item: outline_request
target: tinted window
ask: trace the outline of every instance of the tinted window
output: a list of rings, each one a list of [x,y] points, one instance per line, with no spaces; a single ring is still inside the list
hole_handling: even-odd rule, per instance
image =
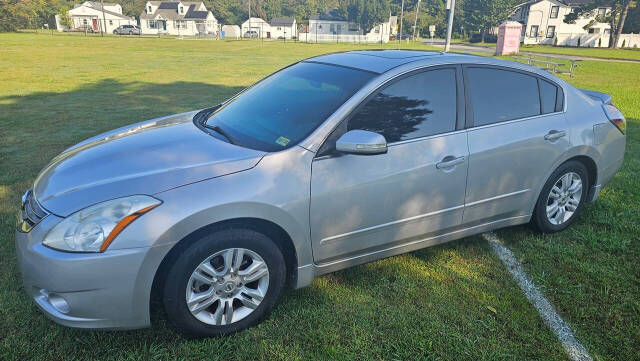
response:
[[[554,85],[544,80],[540,79],[540,96],[542,103],[541,109],[543,114],[551,113],[556,111],[556,107],[558,94],[558,88]]]
[[[455,130],[456,118],[456,88],[455,69],[441,69],[424,72],[407,77],[391,84],[366,103],[349,121],[348,130],[359,129],[373,131],[384,135],[388,143],[437,134]]]
[[[471,97],[474,121],[474,125],[478,126],[527,117],[540,114],[540,101],[537,81],[535,77],[512,71],[489,68],[466,68],[468,87]]]
[[[275,151],[291,147],[301,141],[320,125],[330,115],[376,74],[335,66],[303,62],[284,69],[258,83],[212,115],[205,123],[209,126],[218,126],[239,144],[250,148],[268,151]]]

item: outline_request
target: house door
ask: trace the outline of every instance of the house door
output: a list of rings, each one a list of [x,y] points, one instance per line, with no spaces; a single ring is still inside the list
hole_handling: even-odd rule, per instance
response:
[[[267,38],[271,38],[271,32],[267,32],[266,35],[267,33]]]
[[[94,31],[97,31],[98,30],[97,25],[97,19],[93,18],[95,19],[92,19],[92,26]]]

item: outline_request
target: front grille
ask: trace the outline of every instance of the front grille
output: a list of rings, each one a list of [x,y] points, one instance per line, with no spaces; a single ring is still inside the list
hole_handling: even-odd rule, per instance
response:
[[[18,217],[18,229],[23,232],[28,232],[45,217],[49,214],[39,205],[39,204],[35,198],[31,189],[23,196],[23,203],[20,211]]]

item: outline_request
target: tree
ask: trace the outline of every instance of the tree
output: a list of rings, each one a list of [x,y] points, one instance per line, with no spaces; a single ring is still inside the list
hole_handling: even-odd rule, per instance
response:
[[[482,42],[485,42],[485,38],[488,30],[498,25],[509,17],[520,0],[472,0],[464,2],[464,16],[469,28],[472,29],[481,31],[482,37]]]
[[[350,21],[360,25],[365,34],[371,31],[373,27],[381,23],[388,21],[390,9],[388,0],[340,0],[339,13]]]
[[[564,22],[572,24],[575,23],[578,18],[585,16],[590,16],[597,12],[597,9],[602,8],[611,8],[604,16],[598,15],[596,17],[596,21],[609,23],[611,28],[609,39],[609,48],[618,48],[618,41],[624,27],[626,19],[630,9],[636,6],[635,1],[629,0],[593,0],[578,7],[577,7],[575,11],[570,13],[565,16]]]

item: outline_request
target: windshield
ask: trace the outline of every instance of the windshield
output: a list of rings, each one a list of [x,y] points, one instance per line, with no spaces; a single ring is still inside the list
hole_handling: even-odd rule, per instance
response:
[[[276,151],[288,148],[298,143],[306,137],[340,106],[376,74],[337,66],[302,62],[286,68],[256,84],[231,102],[212,114],[206,122],[205,126],[214,127],[226,134],[235,143],[249,148],[267,151]]]

